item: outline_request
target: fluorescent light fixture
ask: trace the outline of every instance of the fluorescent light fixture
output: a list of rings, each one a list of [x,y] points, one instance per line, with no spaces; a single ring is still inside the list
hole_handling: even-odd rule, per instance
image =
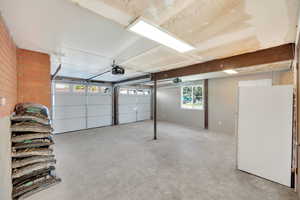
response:
[[[166,46],[176,50],[177,51],[182,53],[190,51],[196,48],[176,38],[159,27],[151,24],[143,19],[140,18],[128,27],[129,30],[142,36]]]
[[[237,74],[238,72],[234,70],[230,69],[228,70],[224,70],[225,73],[230,74]]]

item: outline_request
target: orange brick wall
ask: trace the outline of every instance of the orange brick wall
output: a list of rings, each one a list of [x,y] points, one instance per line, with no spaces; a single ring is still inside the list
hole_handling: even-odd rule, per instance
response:
[[[1,118],[8,115],[12,112],[15,105],[17,101],[17,77],[16,54],[16,47],[10,35],[2,17],[0,15],[0,97],[4,97],[6,98],[6,102],[5,106],[0,106],[0,118]]]
[[[50,109],[51,103],[51,90],[50,59],[50,55],[41,53],[22,49],[17,49],[17,55],[18,77],[18,102],[32,102],[39,103],[45,105]]]

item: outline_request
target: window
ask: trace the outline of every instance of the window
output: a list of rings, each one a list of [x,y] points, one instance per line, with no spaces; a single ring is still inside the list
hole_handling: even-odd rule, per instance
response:
[[[128,93],[127,89],[125,88],[121,88],[120,90],[120,94],[125,95],[129,94]]]
[[[183,86],[181,89],[181,108],[188,109],[203,109],[203,86],[197,85],[195,86]]]
[[[131,95],[135,95],[136,94],[136,90],[128,90],[128,94]]]
[[[144,91],[142,89],[138,89],[140,90],[137,90],[137,95],[144,95]]]
[[[88,92],[91,93],[99,93],[100,91],[99,87],[97,86],[89,86],[88,88]]]
[[[144,95],[147,95],[145,96],[150,95],[150,90],[144,90]]]
[[[84,85],[74,85],[73,90],[74,92],[79,93],[84,93],[85,91],[86,86]]]
[[[70,87],[69,84],[57,83],[56,82],[55,87],[56,92],[69,92],[70,91]]]
[[[104,87],[93,85],[92,85],[88,87],[88,92],[90,93],[92,93],[97,94],[95,93],[110,94],[111,92],[111,91],[109,87]]]

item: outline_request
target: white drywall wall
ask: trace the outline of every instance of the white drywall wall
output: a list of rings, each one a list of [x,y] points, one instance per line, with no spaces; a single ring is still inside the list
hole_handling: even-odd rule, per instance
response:
[[[209,129],[213,131],[223,132],[233,134],[235,133],[235,116],[237,108],[237,92],[238,82],[244,80],[273,79],[273,85],[292,84],[292,72],[269,72],[267,73],[263,73],[248,75],[239,76],[235,76],[223,78],[210,79],[208,83],[208,89],[209,97],[208,95],[209,103]]]
[[[204,127],[204,111],[202,110],[197,110],[181,109],[181,105],[180,101],[181,97],[181,88],[179,87],[168,87],[164,88],[158,88],[157,97],[157,107],[158,105],[157,114],[158,120],[167,121],[187,126],[202,128]]]
[[[244,80],[271,79],[273,80],[273,85],[292,84],[292,72],[288,71],[284,71],[282,72],[270,72],[228,77],[224,78],[218,78],[210,79],[208,89],[209,97],[209,129],[213,131],[223,132],[227,133],[234,134],[235,130],[235,114],[237,107],[237,92],[238,82]],[[181,91],[180,87],[162,87],[158,89],[157,97],[158,111],[157,116],[159,120],[167,121],[193,127],[204,127],[204,110],[188,110],[180,108],[180,101]]]
[[[10,120],[9,116],[5,116],[7,117],[0,118],[0,199],[3,200],[10,200],[11,198],[12,187],[11,178],[11,141],[10,124]]]

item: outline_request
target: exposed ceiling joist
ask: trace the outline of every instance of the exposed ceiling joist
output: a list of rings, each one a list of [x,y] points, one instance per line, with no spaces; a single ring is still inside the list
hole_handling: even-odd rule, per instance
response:
[[[202,63],[192,65],[176,69],[154,73],[152,77],[153,80],[158,80],[190,75],[221,71],[228,69],[233,69],[265,64],[283,61],[290,60],[294,59],[294,49],[295,43],[290,43],[279,46],[253,52],[226,58],[214,60]]]

